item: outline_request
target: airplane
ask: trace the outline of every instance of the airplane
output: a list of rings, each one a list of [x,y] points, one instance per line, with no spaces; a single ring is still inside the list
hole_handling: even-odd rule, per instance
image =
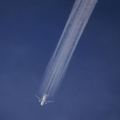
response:
[[[50,96],[46,94],[45,93],[42,99],[40,98],[36,95],[35,95],[39,100],[40,103],[41,101],[41,106],[45,105],[44,104],[44,103],[47,104],[49,102],[55,102],[53,101],[46,101],[47,96]]]

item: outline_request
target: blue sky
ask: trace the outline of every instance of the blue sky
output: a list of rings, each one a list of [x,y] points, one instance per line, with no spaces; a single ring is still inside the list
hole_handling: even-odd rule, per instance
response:
[[[86,120],[119,120],[120,118],[120,77],[119,73],[120,67],[120,40],[120,33],[119,35],[120,27],[119,23],[120,19],[120,6],[119,8],[120,2],[119,0],[114,1],[112,0],[99,0],[92,14],[80,40],[75,51],[65,76],[61,85],[53,98],[48,100],[53,100],[56,102],[49,104],[45,105],[41,107],[38,102],[34,95],[39,93],[39,88],[42,81],[41,80],[50,58],[55,48],[63,30],[66,22],[70,13],[74,0],[10,0],[1,0],[0,3],[0,97],[0,120],[27,120],[25,119],[33,120],[37,120],[41,119],[45,120],[49,119],[50,120],[79,120],[77,119]]]

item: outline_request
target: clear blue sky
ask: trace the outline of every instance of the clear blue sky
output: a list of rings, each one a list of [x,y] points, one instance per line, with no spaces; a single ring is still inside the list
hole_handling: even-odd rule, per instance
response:
[[[48,100],[53,100],[56,102],[49,104],[45,105],[41,107],[38,102],[34,95],[39,93],[39,88],[42,81],[41,80],[47,65],[52,54],[61,35],[63,29],[67,20],[74,2],[74,0],[0,0],[0,120],[49,120],[116,120],[120,120],[120,73],[119,75],[120,67],[120,0],[99,0],[85,29],[73,56],[67,71],[64,79],[56,94],[53,98]]]

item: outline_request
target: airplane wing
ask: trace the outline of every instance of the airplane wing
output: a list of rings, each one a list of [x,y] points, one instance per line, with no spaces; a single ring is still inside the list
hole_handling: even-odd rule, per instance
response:
[[[35,95],[38,99],[43,100],[40,98],[36,95]]]
[[[45,103],[51,102],[55,102],[53,101],[45,101]]]

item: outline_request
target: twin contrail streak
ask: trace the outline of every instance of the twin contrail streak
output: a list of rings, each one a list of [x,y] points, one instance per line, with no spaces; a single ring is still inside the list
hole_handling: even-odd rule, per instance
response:
[[[81,36],[86,25],[93,10],[97,2],[97,0],[76,0],[72,9],[71,13],[64,29],[57,46],[49,63],[45,72],[43,79],[43,83],[41,87],[41,92],[45,94],[52,95],[54,94],[60,83],[65,73],[71,58]]]

